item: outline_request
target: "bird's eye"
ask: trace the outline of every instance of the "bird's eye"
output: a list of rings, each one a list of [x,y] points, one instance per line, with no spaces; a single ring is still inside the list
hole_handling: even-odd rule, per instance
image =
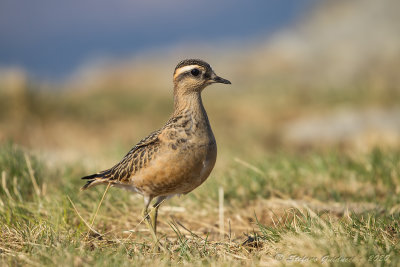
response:
[[[193,76],[198,76],[200,73],[201,72],[197,69],[193,69],[192,68],[191,73]]]

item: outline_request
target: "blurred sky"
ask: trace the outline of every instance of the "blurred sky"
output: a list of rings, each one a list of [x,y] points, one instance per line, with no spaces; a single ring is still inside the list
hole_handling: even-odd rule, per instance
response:
[[[246,41],[261,36],[266,38],[275,31],[292,23],[309,9],[317,1],[313,0],[220,0],[216,1],[208,0],[197,1],[191,0],[155,0],[145,1],[123,0],[70,0],[66,1],[46,0],[0,0],[0,67],[21,67],[37,78],[53,80],[67,77],[82,64],[99,57],[123,58],[137,54],[144,50],[161,49],[175,45],[198,40],[202,42],[228,40]]]

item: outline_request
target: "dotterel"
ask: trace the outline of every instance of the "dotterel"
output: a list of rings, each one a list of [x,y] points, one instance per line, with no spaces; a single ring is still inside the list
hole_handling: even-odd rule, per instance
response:
[[[133,147],[121,161],[111,168],[82,178],[89,181],[81,188],[84,190],[96,185],[103,184],[124,188],[141,194],[144,198],[144,204],[143,216],[146,216],[146,222],[154,238],[156,239],[157,214],[159,206],[163,200],[177,194],[187,194],[203,183],[209,176],[216,162],[217,150],[216,141],[209,122],[208,117],[202,102],[201,93],[204,88],[213,83],[231,84],[231,82],[216,75],[208,63],[197,59],[187,59],[182,61],[176,66],[173,77],[174,89],[174,112],[164,127],[150,134]],[[152,210],[148,213],[149,204],[156,197]]]

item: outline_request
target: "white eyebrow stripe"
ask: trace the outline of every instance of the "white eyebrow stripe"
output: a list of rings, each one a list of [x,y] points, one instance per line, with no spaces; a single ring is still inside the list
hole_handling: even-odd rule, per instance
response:
[[[193,68],[201,69],[202,67],[198,65],[187,65],[189,66],[185,66],[177,69],[174,76],[174,79],[182,73],[190,70],[195,69]]]

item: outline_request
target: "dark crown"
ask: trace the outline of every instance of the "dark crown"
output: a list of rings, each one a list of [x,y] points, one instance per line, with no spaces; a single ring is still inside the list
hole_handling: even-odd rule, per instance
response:
[[[174,72],[178,69],[185,66],[192,65],[198,65],[203,67],[207,69],[211,69],[210,65],[204,61],[199,59],[186,59],[179,62],[174,71]]]

